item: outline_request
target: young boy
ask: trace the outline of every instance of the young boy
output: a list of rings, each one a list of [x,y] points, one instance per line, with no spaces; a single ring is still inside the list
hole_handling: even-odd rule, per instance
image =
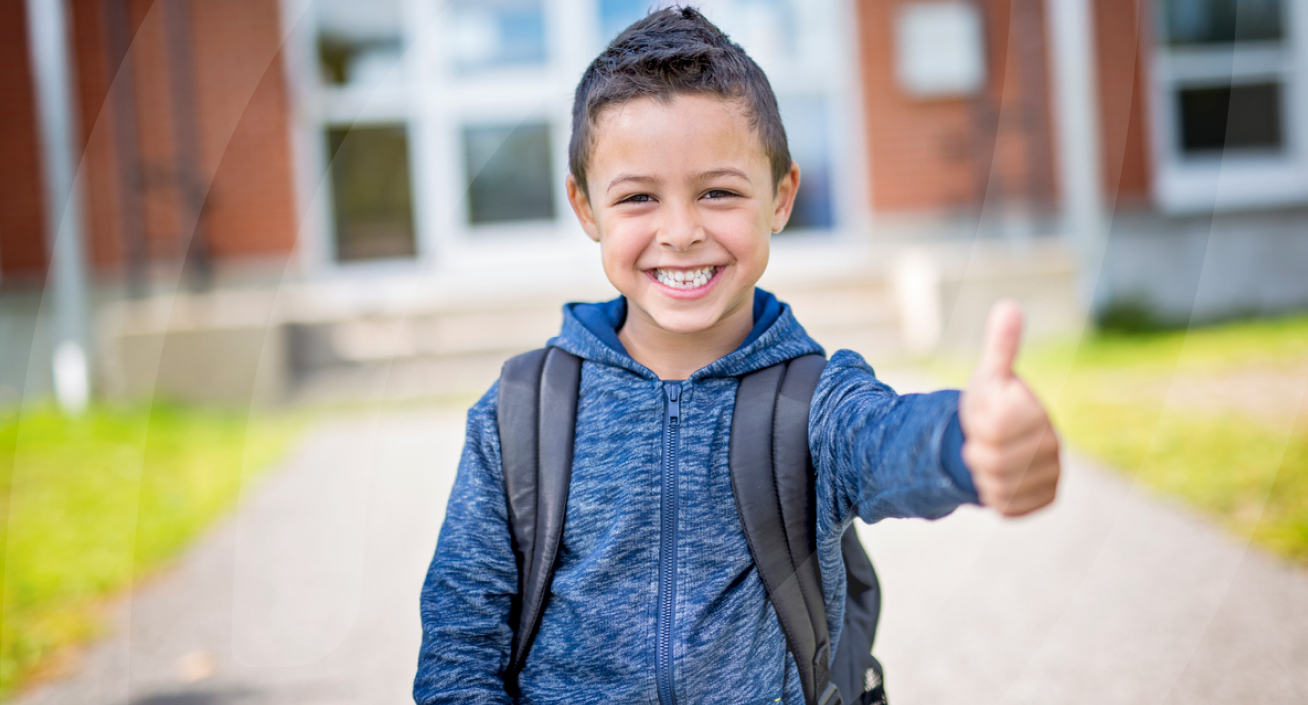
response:
[[[503,682],[512,637],[511,602],[518,589],[502,472],[494,387],[470,411],[463,455],[421,601],[423,640],[415,686],[416,703],[804,703],[796,666],[750,554],[733,498],[727,452],[737,380],[746,373],[820,350],[782,302],[755,287],[767,264],[770,234],[785,226],[800,181],[767,79],[757,65],[696,11],[678,8],[656,12],[628,28],[587,69],[576,91],[567,193],[585,232],[599,243],[605,272],[622,297],[604,304],[568,304],[561,334],[548,342],[583,359],[576,416],[574,457],[561,549],[543,616],[514,694]],[[897,396],[855,352],[832,354],[811,403],[808,439],[816,475],[818,553],[832,641],[838,640],[845,585],[839,541],[855,516],[869,523],[888,517],[942,517],[964,502],[980,502],[1008,515],[1023,515],[1052,501],[1059,472],[1058,442],[1043,408],[1011,371],[1020,333],[1020,314],[1011,303],[992,310],[982,363],[966,391]],[[670,443],[666,422],[670,400],[680,404],[679,430]]]

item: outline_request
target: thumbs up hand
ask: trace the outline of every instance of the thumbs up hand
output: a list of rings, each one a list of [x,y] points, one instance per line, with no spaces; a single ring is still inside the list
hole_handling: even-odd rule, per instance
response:
[[[1014,374],[1013,365],[1021,338],[1022,316],[1020,307],[1010,299],[994,304],[989,314],[980,362],[960,401],[959,418],[965,438],[961,456],[971,473],[982,504],[994,508],[1006,517],[1022,516],[1053,502],[1060,472],[1059,441],[1044,408],[1023,381]]]

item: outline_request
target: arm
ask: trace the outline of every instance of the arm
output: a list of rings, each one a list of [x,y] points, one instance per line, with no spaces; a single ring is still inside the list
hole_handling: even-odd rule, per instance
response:
[[[958,453],[963,440],[958,421],[959,392],[950,390],[928,394],[899,395],[875,377],[874,373],[859,354],[844,350],[835,352],[821,378],[813,398],[810,417],[810,446],[818,472],[818,498],[829,503],[820,514],[841,527],[855,515],[869,523],[892,517],[939,518],[963,503],[979,501],[972,480]]]
[[[1025,515],[1054,501],[1061,471],[1059,439],[1043,406],[1012,369],[1021,338],[1021,311],[1015,303],[1003,300],[991,308],[980,363],[961,399],[956,391],[899,396],[876,379],[870,367],[855,353],[840,351],[833,356],[815,392],[810,418],[810,446],[818,472],[818,496],[829,502],[822,516],[841,527],[855,514],[869,523],[888,517],[941,517],[963,502],[982,503],[1009,517]]]
[[[421,592],[422,641],[413,696],[418,705],[445,703],[510,703],[501,675],[509,659],[512,631],[509,621],[510,603],[517,590],[518,577],[508,524],[494,403],[496,390],[495,386],[469,412],[464,448],[435,553]]]

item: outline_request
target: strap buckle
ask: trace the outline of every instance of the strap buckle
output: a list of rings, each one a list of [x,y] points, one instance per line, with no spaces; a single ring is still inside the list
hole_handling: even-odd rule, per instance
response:
[[[816,705],[843,705],[843,703],[839,689],[834,683],[829,683],[826,688],[819,697]]]

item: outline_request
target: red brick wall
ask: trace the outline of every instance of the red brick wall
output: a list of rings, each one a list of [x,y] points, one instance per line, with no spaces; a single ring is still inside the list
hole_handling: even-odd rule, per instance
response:
[[[208,225],[213,232],[212,245],[216,257],[232,257],[287,254],[294,248],[296,231],[292,158],[289,140],[289,101],[287,79],[283,70],[278,0],[226,0],[221,3],[193,3],[196,26],[203,29],[196,38],[199,96],[203,128],[201,158],[206,174],[213,174]]]
[[[95,269],[118,262],[121,256],[120,241],[119,181],[117,177],[117,153],[113,131],[116,126],[111,107],[104,102],[113,76],[105,59],[106,51],[103,20],[100,14],[103,3],[99,0],[70,0],[70,18],[76,71],[77,93],[83,140],[83,165],[86,187],[84,194],[88,244],[87,256]]]
[[[984,3],[987,55],[987,84],[980,97],[924,100],[909,97],[896,82],[894,60],[894,24],[898,9],[907,0],[864,0],[857,3],[867,131],[873,208],[882,211],[968,208],[998,197],[1027,201],[1046,201],[1054,194],[1045,57],[1043,3],[1038,0],[988,0]],[[1024,13],[1013,12],[1015,2],[1024,3]]]
[[[1092,4],[1094,12],[1101,133],[1105,194],[1108,204],[1137,205],[1148,200],[1151,186],[1150,160],[1144,125],[1145,98],[1148,94],[1145,69],[1149,53],[1151,30],[1148,21],[1148,3],[1143,0],[1097,0]]]
[[[296,229],[288,119],[287,88],[280,55],[281,40],[277,0],[225,0],[221,2],[190,2],[197,145],[193,145],[197,183],[206,199],[202,225],[215,261],[287,256],[294,249]],[[118,58],[109,56],[104,0],[72,0],[88,183],[87,207],[93,261],[103,269],[123,264],[122,204],[137,211],[150,260],[177,261],[190,231],[177,166],[171,68],[166,39],[168,20],[164,3],[151,0],[128,0],[128,14],[136,140],[141,186],[131,190],[122,181],[119,159],[125,157],[115,133],[117,113],[109,96],[112,81],[126,78]]]
[[[967,208],[1002,199],[1048,203],[1057,197],[1049,54],[1044,0],[984,0],[989,83],[978,99],[914,100],[898,87],[894,73],[894,24],[897,8],[910,0],[858,0],[860,50],[873,207],[880,212]],[[1148,45],[1147,4],[1141,0],[1094,0],[1093,9],[1104,179],[1108,202],[1123,205],[1147,202],[1150,190],[1150,165],[1144,125],[1147,55],[1137,48]]]
[[[894,73],[894,9],[899,3],[894,0],[866,0],[857,2],[860,44],[859,48],[864,82],[864,109],[871,174],[871,202],[875,210],[905,210],[966,205],[972,202],[976,194],[970,149],[971,133],[967,101],[955,100],[914,103],[899,90]]]
[[[47,264],[44,225],[42,173],[38,156],[39,145],[36,121],[36,110],[24,0],[0,0],[0,136],[0,280],[6,284],[41,278]]]

